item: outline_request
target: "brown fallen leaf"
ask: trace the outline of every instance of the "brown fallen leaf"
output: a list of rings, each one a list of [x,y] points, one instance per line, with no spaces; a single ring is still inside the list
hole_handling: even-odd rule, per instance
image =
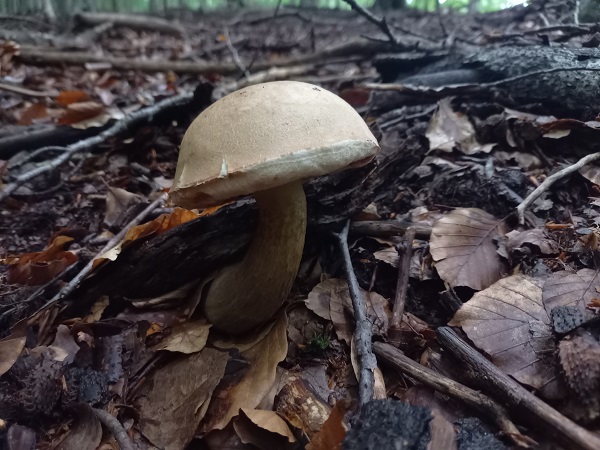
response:
[[[294,443],[296,440],[287,423],[274,411],[246,409],[241,409],[239,416],[234,419],[233,424],[234,429],[243,443],[251,444],[257,447],[261,450],[282,449],[286,448],[290,443]]]
[[[336,404],[319,432],[315,434],[309,443],[306,447],[306,450],[340,450],[342,447],[342,443],[345,438],[347,429],[346,425],[344,423],[344,416],[350,406],[349,402],[340,399]]]
[[[354,329],[354,320],[352,316],[352,304],[349,293],[347,282],[341,279],[332,278],[324,281],[315,286],[305,301],[307,307],[320,317],[333,322],[337,337],[350,345]],[[378,336],[386,336],[391,315],[388,300],[376,292],[368,292],[361,288],[360,292],[364,295],[367,302],[367,317],[373,325],[373,333]]]
[[[13,327],[10,335],[0,340],[0,376],[7,372],[12,367],[19,357],[25,345],[27,328],[27,321],[23,320]]]
[[[551,396],[557,388],[553,354],[555,346],[550,326],[550,319],[542,303],[542,280],[515,275],[500,280],[488,288],[476,294],[457,311],[449,325],[461,327],[476,346],[490,355],[492,362],[520,382],[544,391],[545,395]]]
[[[588,303],[592,302],[598,295],[598,290],[600,287],[600,270],[582,269],[575,273],[564,271],[556,272],[552,273],[543,286],[543,300],[544,306],[549,313],[556,307],[563,306],[574,306],[580,311],[584,319],[591,319],[594,315],[587,307]]]
[[[48,111],[45,105],[40,103],[34,103],[22,112],[21,116],[17,123],[19,125],[31,125],[35,121],[49,117]]]
[[[485,289],[501,278],[507,270],[506,263],[497,252],[496,240],[507,232],[507,227],[503,221],[496,219],[484,211],[476,208],[461,208],[451,212],[439,220],[433,227],[430,242],[430,251],[435,263],[439,276],[453,287],[460,286],[467,286],[477,290]]]
[[[195,219],[200,216],[196,213],[192,211],[180,208],[174,208],[173,212],[169,214],[163,214],[151,221],[131,228],[120,243],[94,260],[94,269],[98,268],[100,264],[110,261],[114,261],[125,247],[129,245],[134,241],[163,233],[174,227]]]
[[[104,113],[105,109],[104,105],[93,101],[86,101],[84,102],[80,102],[68,104],[63,114],[58,120],[58,124],[63,125],[70,125],[96,118]]]
[[[533,229],[522,231],[514,230],[506,233],[506,249],[509,255],[518,248],[525,246],[534,246],[538,248],[540,253],[545,255],[558,254],[559,252],[559,248],[557,243],[548,237],[544,229],[540,228]]]
[[[74,253],[64,250],[64,246],[74,239],[67,236],[57,236],[46,249],[40,252],[28,253],[16,256],[9,256],[0,262],[9,265],[7,276],[8,283],[14,283],[30,285],[38,285],[47,283],[60,273],[67,267],[77,261],[78,257]]]
[[[171,333],[159,343],[153,347],[153,350],[165,350],[173,352],[178,352],[188,354],[197,352],[201,350],[205,347],[209,334],[210,329],[212,325],[205,320],[200,319],[198,320],[192,320],[176,325],[172,328]]]
[[[197,428],[206,413],[207,407],[214,390],[223,376],[227,362],[229,358],[227,353],[204,347],[202,351],[179,358],[158,369],[148,377],[137,400],[138,409],[140,416],[140,431],[155,445],[166,450],[183,450],[194,436]]]
[[[461,112],[454,111],[452,107],[452,98],[446,98],[438,102],[438,106],[430,121],[425,135],[429,140],[431,150],[439,150],[450,152],[456,148],[465,154],[469,155],[482,152],[489,153],[495,144],[481,144],[477,142],[475,130],[473,125],[465,114]]]
[[[55,99],[56,102],[62,106],[67,106],[73,103],[83,102],[89,98],[87,93],[80,90],[74,91],[64,91],[60,92],[58,96]]]
[[[106,197],[106,211],[104,219],[104,224],[111,228],[117,222],[121,215],[125,213],[129,209],[142,201],[142,196],[129,192],[124,189],[109,186]]]
[[[218,391],[210,404],[205,420],[200,430],[205,433],[217,429],[222,429],[229,423],[231,419],[239,414],[239,410],[244,408],[254,409],[269,392],[276,378],[276,369],[278,364],[285,359],[287,352],[287,319],[283,314],[272,327],[267,335],[251,347],[239,353],[248,364],[243,369],[223,380]]]

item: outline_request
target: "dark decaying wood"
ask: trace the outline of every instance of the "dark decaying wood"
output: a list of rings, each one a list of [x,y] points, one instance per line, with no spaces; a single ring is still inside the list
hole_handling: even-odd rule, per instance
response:
[[[407,61],[404,55],[398,55],[396,63],[392,54],[374,61],[386,81],[395,81],[405,85],[435,87],[459,84],[479,85],[477,95],[487,90],[490,96],[514,107],[532,104],[543,105],[542,112],[566,115],[596,110],[600,107],[600,50],[596,48],[582,48],[574,49],[534,45],[525,47],[509,46],[482,50],[469,48],[453,52],[444,57]],[[377,92],[373,98],[374,105],[383,110],[389,110],[415,101],[413,97],[405,93],[395,92]]]
[[[132,299],[152,297],[175,289],[188,282],[200,279],[222,265],[240,255],[249,243],[256,223],[256,212],[253,201],[244,200],[225,207],[213,214],[179,226],[163,234],[127,247],[114,262],[107,264],[94,275],[82,283],[69,298],[72,302],[69,313],[81,313],[101,295],[115,295]],[[309,233],[338,224],[360,211],[373,200],[382,187],[389,189],[397,175],[418,161],[417,156],[403,155],[400,148],[388,148],[384,145],[377,161],[363,168],[350,170],[312,180],[305,185],[308,207]]]

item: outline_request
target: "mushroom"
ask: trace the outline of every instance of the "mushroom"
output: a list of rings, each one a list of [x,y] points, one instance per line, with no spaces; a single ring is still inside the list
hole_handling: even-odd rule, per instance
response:
[[[202,112],[189,127],[182,141],[174,182],[170,194],[174,203],[188,209],[214,206],[238,197],[253,194],[259,210],[258,226],[252,243],[241,261],[219,270],[203,295],[202,306],[205,316],[219,330],[234,334],[242,333],[270,319],[288,296],[297,273],[303,252],[306,227],[306,201],[302,183],[304,179],[367,164],[379,150],[376,139],[358,113],[342,99],[323,88],[302,82],[280,81],[261,84],[241,89],[222,98]]]

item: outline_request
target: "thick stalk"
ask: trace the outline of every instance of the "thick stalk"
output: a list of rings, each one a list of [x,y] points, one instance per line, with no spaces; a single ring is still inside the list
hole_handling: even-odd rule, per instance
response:
[[[204,301],[204,312],[209,321],[219,330],[237,334],[247,331],[271,318],[287,297],[297,274],[303,251],[306,227],[306,200],[301,181],[297,181],[280,187],[256,193],[255,196],[259,210],[259,218],[255,237],[242,261],[221,270],[209,286]]]

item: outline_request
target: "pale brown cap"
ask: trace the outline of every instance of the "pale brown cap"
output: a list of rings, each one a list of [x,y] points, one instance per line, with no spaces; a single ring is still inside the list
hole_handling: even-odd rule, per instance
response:
[[[230,199],[311,177],[327,174],[349,167],[367,164],[379,150],[377,141],[363,120],[353,108],[339,97],[320,87],[305,83],[289,81],[278,81],[251,86],[232,93],[216,102],[200,114],[189,127],[182,141],[176,173],[170,195],[175,203],[186,208],[205,207],[222,203]]]

